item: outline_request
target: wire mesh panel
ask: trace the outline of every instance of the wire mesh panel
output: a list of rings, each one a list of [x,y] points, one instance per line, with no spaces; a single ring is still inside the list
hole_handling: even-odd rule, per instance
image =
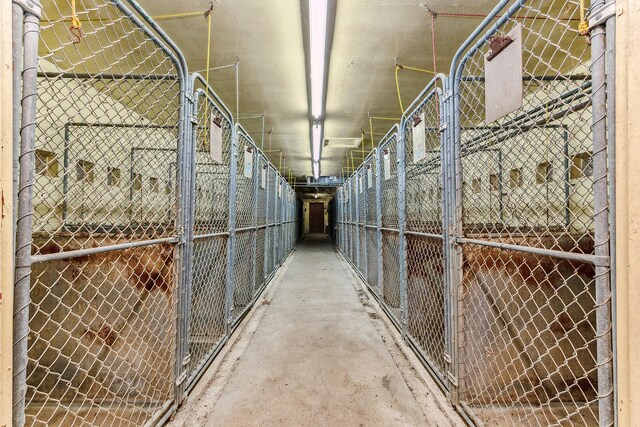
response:
[[[589,65],[594,67],[603,54],[592,57],[589,43],[577,33],[581,4],[578,0],[562,2],[542,0],[513,3],[492,12],[498,19],[462,47],[452,68],[455,100],[459,208],[462,258],[459,262],[459,315],[460,396],[467,411],[487,424],[548,425],[608,425],[612,423],[611,332],[609,269],[595,259],[597,254],[608,256],[606,140],[592,128],[595,107],[604,117],[604,107],[591,102],[597,88],[603,87],[603,81],[593,83]],[[495,112],[495,80],[508,80],[511,66],[515,69],[514,83],[519,87],[508,96],[523,94],[512,107]],[[491,51],[489,38],[511,41],[505,49]],[[502,64],[496,72],[492,60]]]
[[[405,183],[405,212],[407,299],[407,333],[428,365],[438,377],[441,384],[445,384],[448,368],[446,360],[447,347],[445,327],[449,314],[445,309],[445,297],[447,289],[445,271],[443,212],[443,174],[442,159],[444,154],[441,111],[442,102],[441,89],[430,84],[431,89],[420,101],[414,110],[403,120],[404,148],[406,174]]]
[[[214,94],[209,95],[208,88],[201,82],[197,81],[198,88],[195,92],[195,109],[198,119],[195,128],[193,144],[195,149],[195,182],[193,198],[194,217],[193,222],[192,276],[190,298],[190,304],[188,384],[192,384],[208,365],[224,341],[226,334],[226,325],[225,314],[226,308],[227,254],[229,218],[229,200],[232,128],[232,117],[217,101]],[[211,143],[221,145],[221,157],[213,157]]]
[[[265,264],[265,252],[267,249],[267,209],[268,189],[267,185],[268,163],[264,155],[260,155],[258,160],[257,171],[258,186],[257,187],[257,221],[256,225],[259,227],[257,231],[256,242],[256,257],[255,280],[254,290],[258,291],[264,282],[268,274]]]
[[[257,191],[258,185],[257,166],[259,165],[257,149],[250,138],[242,128],[238,127],[236,190],[235,206],[236,212],[236,227],[233,258],[233,267],[234,271],[233,282],[232,318],[235,323],[253,301],[255,280],[256,230],[257,213],[256,209],[258,200]]]
[[[270,276],[274,269],[275,261],[274,257],[276,244],[275,235],[276,202],[277,198],[277,190],[276,173],[275,169],[271,165],[268,169],[268,178],[267,187],[268,191],[267,196],[268,209],[267,216],[267,230],[265,256],[265,276]]]
[[[398,150],[397,126],[394,126],[380,144],[378,152],[381,157],[380,162],[381,168],[379,172],[381,176],[380,200],[381,208],[381,233],[382,287],[382,302],[388,309],[397,322],[402,322],[400,271],[401,266],[400,261],[400,243],[398,213]]]
[[[366,172],[364,167],[360,167],[356,174],[357,180],[357,193],[358,215],[357,226],[359,246],[357,265],[360,272],[364,277],[367,273],[366,260],[366,243],[365,226],[367,214],[367,202],[366,198],[367,194],[365,183],[366,177]]]
[[[69,36],[69,5],[46,1],[40,34],[35,145],[34,167],[31,288],[29,314],[26,419],[27,425],[140,425],[167,409],[174,396],[174,380],[176,321],[178,250],[178,179],[182,179],[180,117],[185,72],[168,48],[136,19],[130,17],[124,4],[107,1],[87,0],[78,11],[85,35],[77,39]]]

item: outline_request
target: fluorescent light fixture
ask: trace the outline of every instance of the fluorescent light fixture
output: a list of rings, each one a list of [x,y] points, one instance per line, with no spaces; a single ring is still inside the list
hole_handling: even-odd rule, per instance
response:
[[[322,129],[320,123],[315,123],[312,128],[312,137],[313,161],[317,163],[320,159],[321,135],[321,131]]]
[[[314,179],[318,179],[319,177],[319,163],[317,162],[313,162],[313,173]]]
[[[313,117],[318,118],[322,117],[325,64],[325,59],[327,24],[327,4],[328,0],[309,0],[310,28],[310,64],[311,72],[310,76],[311,84],[311,108]]]

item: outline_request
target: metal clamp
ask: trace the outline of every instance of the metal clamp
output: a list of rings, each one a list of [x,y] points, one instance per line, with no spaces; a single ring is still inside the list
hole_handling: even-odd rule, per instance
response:
[[[603,5],[592,11],[588,19],[589,30],[591,30],[595,27],[605,24],[608,19],[614,17],[616,14],[616,7],[615,2],[610,2]]]
[[[38,0],[13,0],[13,4],[20,6],[25,12],[35,15],[38,19],[42,19],[42,7]]]
[[[187,371],[185,371],[176,379],[175,383],[177,387],[178,386],[186,379],[187,375]]]

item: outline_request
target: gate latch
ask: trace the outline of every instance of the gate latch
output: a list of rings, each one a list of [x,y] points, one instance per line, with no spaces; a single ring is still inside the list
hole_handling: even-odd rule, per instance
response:
[[[590,13],[588,20],[589,30],[590,30],[597,26],[602,25],[611,17],[615,16],[616,12],[616,6],[615,2],[610,2],[597,8]]]

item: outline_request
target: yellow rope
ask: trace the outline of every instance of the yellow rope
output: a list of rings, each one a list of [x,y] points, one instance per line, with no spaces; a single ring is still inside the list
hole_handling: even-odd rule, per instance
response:
[[[76,13],[76,2],[75,0],[71,0],[71,18],[72,28],[80,29],[81,27],[81,22],[78,17]]]
[[[196,12],[192,12],[180,13],[172,14],[158,15],[152,16],[152,19],[156,20],[165,20],[183,18],[187,17],[202,16],[203,11],[198,11]]]
[[[426,73],[434,75],[437,74],[433,71],[424,69],[402,65],[398,64],[398,67],[403,68],[401,69],[406,69],[414,71]]]
[[[372,118],[373,117],[369,116],[369,121],[370,133],[370,137],[372,149],[373,149],[374,145],[373,127],[372,126]]]
[[[400,66],[396,65],[395,74],[395,78],[397,93],[401,113],[404,117],[404,109],[401,96],[400,90],[398,77],[398,73],[401,68]]]
[[[589,25],[587,20],[586,19],[586,11],[585,0],[580,0],[580,21],[578,25],[578,31],[580,35],[587,35],[589,32]]]

